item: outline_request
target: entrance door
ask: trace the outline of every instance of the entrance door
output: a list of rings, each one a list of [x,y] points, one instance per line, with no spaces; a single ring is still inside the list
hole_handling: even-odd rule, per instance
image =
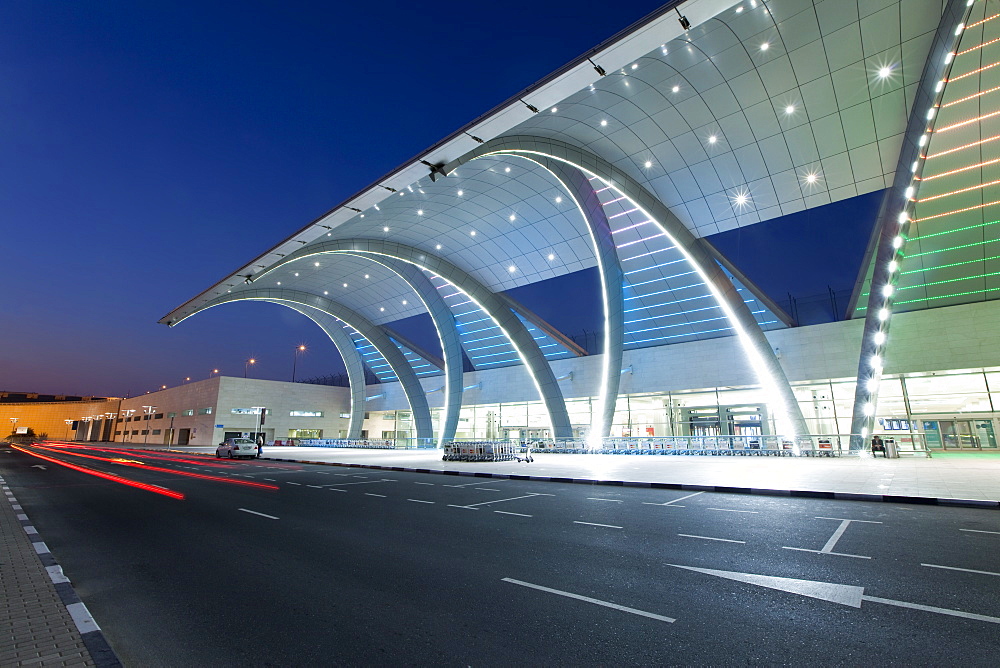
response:
[[[989,430],[993,431],[988,421],[977,421],[977,432],[973,431],[972,422],[965,420],[942,420],[938,422],[942,442],[945,449],[981,449],[978,423],[984,423],[989,426]]]
[[[190,436],[190,429],[180,429],[178,433],[178,440],[177,445],[182,446],[189,444]]]

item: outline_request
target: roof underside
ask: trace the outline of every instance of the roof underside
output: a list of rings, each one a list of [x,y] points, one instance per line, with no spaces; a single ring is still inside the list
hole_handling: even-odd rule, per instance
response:
[[[487,140],[504,134],[551,137],[589,151],[617,166],[659,198],[698,238],[887,188],[892,182],[910,106],[945,1],[790,0],[726,2],[695,0],[684,5],[684,14],[702,22],[683,34],[670,15],[652,20],[592,56],[596,62],[622,65],[601,78],[587,64],[575,68],[529,101],[544,107],[536,115],[502,108],[469,132]],[[429,171],[417,161],[396,171],[397,180],[380,182],[160,320],[175,323],[215,297],[252,288],[242,278],[267,270],[285,255],[316,242],[354,238],[386,239],[447,258],[496,293],[597,265],[585,220],[550,172],[517,156],[497,156],[475,159],[444,179],[411,178]],[[729,334],[724,320],[710,308],[711,294],[670,247],[629,203],[601,194],[626,276],[626,346],[657,345]],[[325,254],[283,266],[265,277],[268,284],[328,296],[381,325],[426,312],[421,300],[395,273],[366,258]],[[785,326],[748,288],[734,281],[763,328]],[[433,164],[458,157],[476,145],[463,137],[425,156]],[[461,319],[476,320],[474,313],[458,316],[465,352],[472,358],[473,337]],[[571,354],[537,331],[550,359]],[[489,350],[501,360],[507,350]]]

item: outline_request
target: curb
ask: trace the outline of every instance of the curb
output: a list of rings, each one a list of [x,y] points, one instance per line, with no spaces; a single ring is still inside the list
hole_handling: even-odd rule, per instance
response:
[[[344,463],[261,457],[262,460],[329,466],[456,476],[597,485],[637,487],[768,496],[779,496],[924,505],[930,505],[992,509],[1000,509],[1000,501],[910,496],[851,493],[808,490],[787,490],[741,487],[652,482],[540,476],[416,468],[397,467],[363,464]]]
[[[96,621],[78,595],[47,546],[42,539],[2,477],[0,477],[0,484],[6,498],[16,513],[23,529],[28,536],[40,561],[48,574],[61,601],[65,606],[81,636],[83,641],[95,664],[100,668],[121,668],[122,664],[108,642]]]

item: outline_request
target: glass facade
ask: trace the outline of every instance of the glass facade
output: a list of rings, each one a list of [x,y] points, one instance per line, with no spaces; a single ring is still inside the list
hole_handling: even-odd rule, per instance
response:
[[[883,376],[876,416],[876,433],[894,437],[902,444],[923,439],[931,449],[968,449],[997,450],[1000,413],[993,408],[1000,405],[1000,370],[982,369]],[[753,386],[708,388],[688,391],[623,395],[618,398],[610,433],[611,438],[632,438],[678,436],[742,436],[773,435],[777,433],[762,390]],[[456,436],[458,440],[514,440],[551,438],[551,431],[542,401],[466,405],[461,408]],[[849,435],[854,394],[854,379],[845,378],[793,384],[793,391],[803,413],[810,435]],[[368,433],[380,433],[387,438],[408,439],[416,436],[411,412],[405,410],[367,413],[365,424]],[[575,398],[565,401],[576,438],[587,438],[597,398]],[[443,409],[431,410],[436,431],[443,417]]]

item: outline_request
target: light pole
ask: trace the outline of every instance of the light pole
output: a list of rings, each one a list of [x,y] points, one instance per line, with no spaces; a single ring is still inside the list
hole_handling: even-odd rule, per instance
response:
[[[125,419],[124,425],[136,411],[135,409],[125,409],[121,411]],[[127,428],[123,428],[123,442],[129,442],[128,435],[129,437],[129,432]]]
[[[211,379],[211,378],[219,373],[219,369],[213,369],[209,375],[209,379]]]
[[[155,412],[156,408],[155,406],[143,406],[144,412],[145,413],[144,422],[150,422],[143,431],[144,431],[144,445],[148,443],[148,436],[151,429],[151,424],[152,416]]]
[[[89,415],[81,418],[81,421],[86,425],[85,430],[85,434],[84,441],[89,441],[90,431],[90,423],[92,419]]]
[[[245,371],[244,378],[246,379],[248,376],[248,366],[256,364],[256,359],[252,358],[251,358],[246,361],[245,366]]]
[[[300,344],[295,348],[293,356],[293,365],[292,382],[295,382],[297,360],[300,353],[306,351],[306,346]]]
[[[13,417],[9,418],[12,424],[12,430],[11,434],[14,435],[16,432],[16,424],[19,420],[19,418],[18,418]]]
[[[74,420],[69,419],[65,419],[64,422],[67,426],[67,440],[69,440],[70,436],[70,430],[72,423],[73,425]]]
[[[191,380],[191,378],[189,377],[185,377],[184,382],[185,383],[190,382]]]

